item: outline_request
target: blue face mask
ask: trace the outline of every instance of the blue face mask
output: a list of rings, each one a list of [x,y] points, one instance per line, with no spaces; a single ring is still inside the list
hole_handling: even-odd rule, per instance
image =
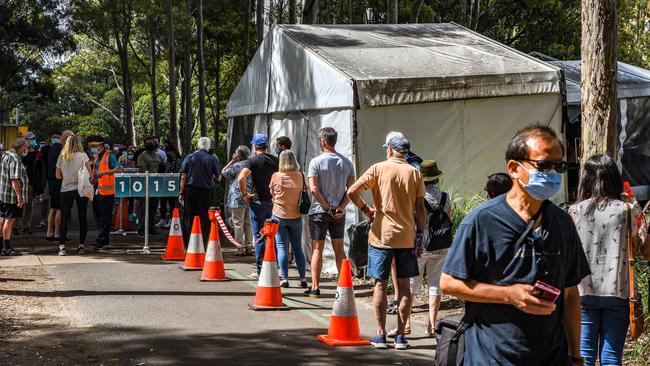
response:
[[[35,140],[29,140],[29,143],[32,148],[36,148],[38,146],[38,142]]]
[[[282,148],[276,146],[275,149],[276,156],[277,155],[279,156],[283,150],[284,149],[280,149]]]
[[[51,141],[52,144],[56,144],[60,142],[61,141],[57,138],[52,138]]]
[[[542,201],[549,199],[560,191],[562,184],[562,175],[553,170],[546,172],[541,172],[537,170],[529,170],[519,163],[520,166],[528,171],[529,175],[529,180],[527,185],[524,185],[520,180],[519,182],[526,192],[535,199]]]

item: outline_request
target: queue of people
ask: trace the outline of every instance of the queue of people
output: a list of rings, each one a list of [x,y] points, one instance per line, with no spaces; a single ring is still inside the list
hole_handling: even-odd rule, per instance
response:
[[[578,201],[566,211],[549,201],[562,187],[562,175],[567,169],[564,144],[551,128],[535,125],[517,131],[505,149],[506,173],[490,174],[485,186],[488,201],[467,214],[446,246],[430,250],[432,214],[451,220],[453,200],[440,184],[445,175],[434,160],[424,160],[412,152],[410,142],[400,132],[390,132],[385,141],[386,159],[371,166],[357,178],[351,161],[336,151],[337,132],[329,126],[318,131],[322,154],[310,161],[306,175],[301,169],[287,136],[276,139],[272,155],[267,135],[257,134],[251,140],[252,151],[240,145],[223,169],[213,153],[210,138],[200,137],[197,150],[183,158],[168,141],[162,150],[157,137],[148,137],[141,152],[132,147],[111,150],[102,138],[89,139],[90,159],[78,137],[71,131],[52,135],[48,151],[40,151],[34,136],[16,139],[0,160],[0,222],[3,256],[20,255],[11,246],[14,222],[22,217],[21,231],[27,234],[25,207],[41,189],[50,194],[46,240],[58,242],[60,255],[65,255],[70,210],[76,204],[81,226],[77,254],[83,254],[87,227],[84,216],[88,199],[79,195],[79,170],[88,168],[95,191],[92,207],[100,230],[94,247],[101,251],[108,243],[114,200],[114,175],[130,164],[144,172],[180,172],[180,202],[184,211],[184,232],[188,237],[193,216],[199,216],[206,243],[209,230],[208,210],[212,201],[212,189],[223,177],[229,180],[226,205],[231,216],[236,241],[245,244],[236,255],[252,255],[253,245],[258,275],[265,249],[260,230],[268,219],[279,221],[279,230],[275,239],[281,287],[289,287],[289,265],[291,255],[297,266],[300,286],[307,296],[319,297],[323,250],[329,233],[338,269],[346,255],[344,248],[345,216],[350,202],[372,221],[368,237],[368,276],[375,280],[373,298],[376,332],[370,343],[377,348],[388,348],[388,338],[393,336],[395,349],[407,349],[413,300],[427,283],[429,310],[425,334],[434,336],[442,293],[465,300],[464,365],[498,364],[503,365],[620,365],[629,322],[629,296],[634,287],[628,275],[628,252],[640,253],[650,260],[650,237],[643,237],[615,162],[605,154],[588,158],[581,171]],[[311,285],[306,277],[307,261],[302,246],[303,216],[308,217],[312,251],[310,261]],[[387,332],[386,315],[390,308],[386,290],[391,276],[395,290],[396,328]],[[158,227],[169,225],[165,218],[177,202],[160,201],[161,217]],[[556,289],[560,295],[553,298],[541,295],[541,289]],[[139,230],[144,226],[144,203],[140,203]],[[43,180],[29,184],[41,168]],[[373,201],[366,201],[361,192],[368,190]],[[157,200],[152,200],[149,207],[158,208]],[[311,193],[307,203],[304,197],[306,191]]]

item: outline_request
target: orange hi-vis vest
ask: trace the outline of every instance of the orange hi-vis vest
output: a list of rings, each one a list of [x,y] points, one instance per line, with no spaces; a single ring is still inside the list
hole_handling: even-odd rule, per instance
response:
[[[99,195],[107,196],[115,194],[115,178],[113,174],[108,175],[104,175],[98,178],[97,187]],[[110,151],[105,151],[102,158],[99,163],[98,172],[106,171],[110,170],[109,161],[110,155]]]

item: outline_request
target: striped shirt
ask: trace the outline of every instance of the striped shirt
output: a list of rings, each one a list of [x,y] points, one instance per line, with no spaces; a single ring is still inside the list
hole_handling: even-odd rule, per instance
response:
[[[13,150],[9,150],[4,153],[0,159],[0,201],[7,204],[18,204],[18,197],[13,188],[12,180],[19,180],[20,182],[23,200],[25,203],[28,202],[28,178],[26,169],[17,153]]]

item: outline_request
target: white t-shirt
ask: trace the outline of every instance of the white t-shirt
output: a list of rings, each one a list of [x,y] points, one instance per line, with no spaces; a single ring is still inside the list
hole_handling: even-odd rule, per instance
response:
[[[78,173],[80,169],[85,163],[89,161],[87,154],[83,152],[75,152],[71,161],[63,160],[63,154],[59,155],[56,165],[57,168],[61,169],[63,179],[61,188],[61,192],[66,192],[70,191],[77,190],[78,186]]]

